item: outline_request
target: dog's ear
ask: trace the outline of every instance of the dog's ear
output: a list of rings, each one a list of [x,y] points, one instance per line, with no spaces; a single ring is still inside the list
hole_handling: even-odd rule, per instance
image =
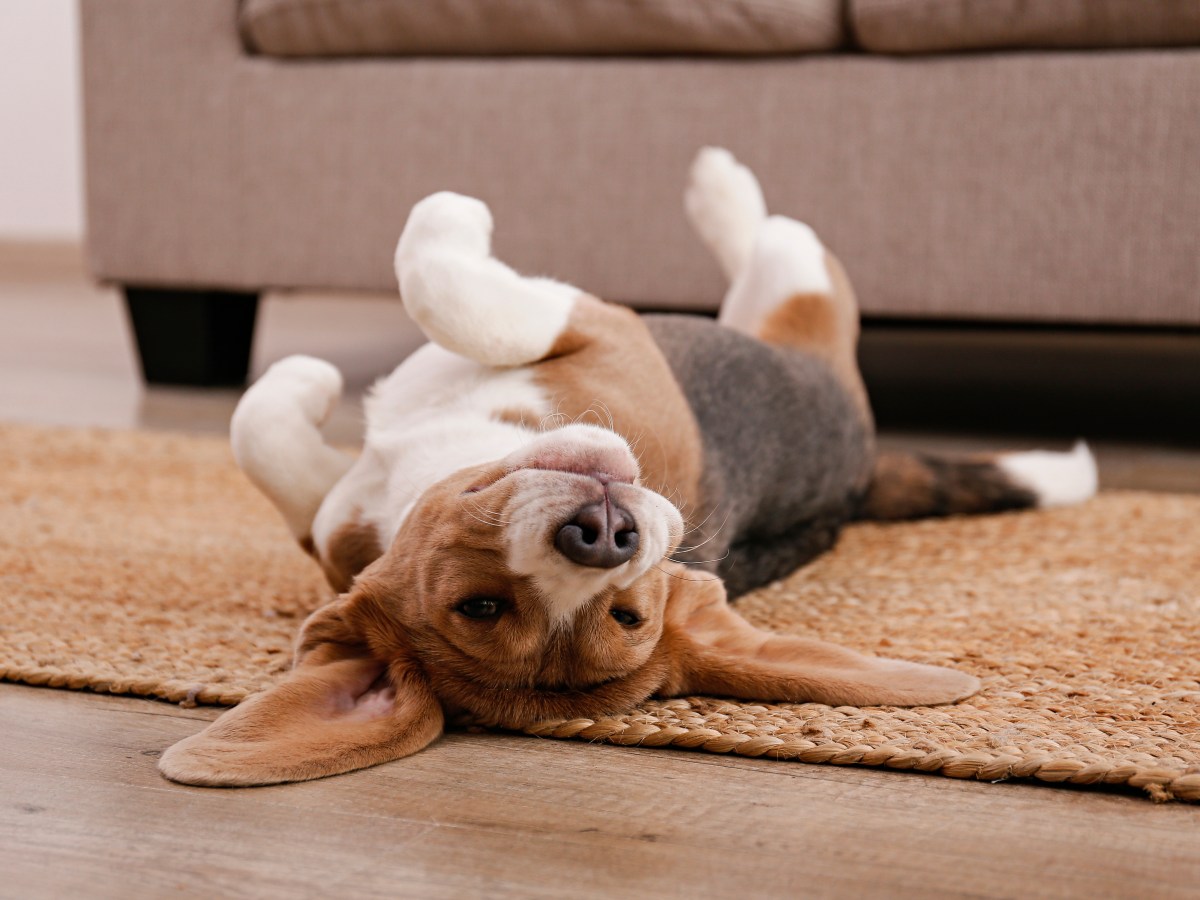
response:
[[[950,703],[976,693],[981,683],[972,676],[946,668],[868,656],[822,641],[770,633],[753,627],[729,606],[722,583],[716,577],[683,569],[672,579],[661,644],[670,658],[670,677],[659,693],[668,696],[699,694],[763,701],[816,702],[832,705],[872,706],[877,705],[910,706]]]
[[[439,737],[443,727],[443,711],[419,668],[403,653],[384,659],[370,649],[367,635],[373,628],[370,598],[352,593],[313,613],[303,626],[297,645],[295,668],[278,686],[249,698],[213,722],[205,730],[172,746],[161,758],[158,769],[168,778],[181,783],[211,786],[247,786],[306,780],[367,767],[415,753]]]

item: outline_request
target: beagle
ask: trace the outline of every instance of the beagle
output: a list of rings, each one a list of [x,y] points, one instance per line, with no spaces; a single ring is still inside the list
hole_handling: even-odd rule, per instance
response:
[[[448,716],[513,729],[544,719],[596,718],[625,711],[651,696],[710,694],[751,700],[899,706],[951,703],[978,690],[977,678],[955,670],[865,655],[813,639],[772,634],[750,626],[726,599],[783,576],[832,546],[845,522],[858,518],[895,519],[1075,503],[1095,493],[1097,472],[1090,452],[1012,454],[961,462],[875,453],[871,412],[855,360],[859,314],[844,270],[807,225],[767,213],[759,184],[727,151],[709,148],[698,154],[686,193],[688,216],[731,282],[717,321],[687,316],[640,316],[556,281],[521,276],[491,255],[492,215],[479,200],[443,192],[415,206],[399,240],[395,262],[403,303],[431,341],[375,386],[366,400],[367,437],[357,459],[324,444],[319,428],[341,393],[340,373],[326,362],[296,356],[277,363],[243,396],[231,423],[233,451],[240,467],[280,510],[297,540],[320,564],[339,597],[307,618],[298,637],[293,672],[277,687],[252,697],[162,755],[159,769],[172,780],[200,785],[252,785],[309,779],[370,766],[417,752],[439,737]]]

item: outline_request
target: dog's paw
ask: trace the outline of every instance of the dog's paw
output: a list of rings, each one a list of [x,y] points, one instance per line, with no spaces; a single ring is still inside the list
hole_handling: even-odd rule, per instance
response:
[[[297,406],[302,410],[306,419],[318,425],[325,421],[342,394],[343,380],[340,371],[329,362],[305,355],[293,355],[274,363],[246,394],[240,406],[253,407],[263,403],[275,407],[280,405]]]
[[[416,204],[410,214],[397,246],[395,261],[398,277],[402,277],[403,267],[423,257],[440,257],[447,254],[461,258],[486,259],[490,254],[493,219],[488,206],[478,199],[451,192],[439,192],[428,197]]]
[[[767,212],[761,188],[754,174],[728,151],[721,148],[705,147],[698,153],[691,168],[689,182],[685,192],[685,207],[694,228],[715,256],[731,281],[740,273],[748,262],[758,228],[766,218]]]

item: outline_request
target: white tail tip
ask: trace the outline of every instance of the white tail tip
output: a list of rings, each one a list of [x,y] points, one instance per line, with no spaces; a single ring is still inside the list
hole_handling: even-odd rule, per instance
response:
[[[998,466],[1010,476],[1013,481],[1035,493],[1040,507],[1057,507],[1082,503],[1095,495],[1098,487],[1098,472],[1095,459],[1086,442],[1080,440],[1069,452],[1036,451],[1002,454],[997,461]]]

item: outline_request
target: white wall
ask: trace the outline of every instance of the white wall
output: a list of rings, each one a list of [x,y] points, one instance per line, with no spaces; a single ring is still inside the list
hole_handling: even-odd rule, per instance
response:
[[[0,240],[80,240],[83,230],[78,25],[77,0],[0,0]]]

